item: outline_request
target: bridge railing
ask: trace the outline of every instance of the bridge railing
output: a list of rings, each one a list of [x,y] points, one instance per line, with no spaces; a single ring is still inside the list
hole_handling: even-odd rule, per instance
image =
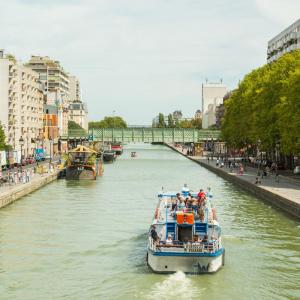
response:
[[[117,129],[107,128],[95,129],[91,129],[87,132],[83,130],[73,129],[75,130],[69,130],[68,138],[89,138],[90,140],[97,141],[114,142],[112,141],[121,142],[167,142],[197,142],[205,140],[217,140],[220,136],[220,132],[215,130],[201,130],[193,129],[171,128],[155,128],[147,127],[145,128],[131,128]]]

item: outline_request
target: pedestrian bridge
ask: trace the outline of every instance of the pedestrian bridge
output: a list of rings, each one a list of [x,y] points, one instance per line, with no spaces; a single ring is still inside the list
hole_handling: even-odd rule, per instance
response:
[[[113,142],[144,142],[149,143],[156,142],[154,143],[164,142],[169,143],[174,142],[183,143],[187,142],[191,142],[195,143],[208,140],[216,140],[220,138],[220,131],[216,130],[193,129],[171,128],[157,128],[146,127],[142,128],[133,128],[115,129],[109,128],[95,129],[91,129],[87,132],[82,130],[75,129],[70,131],[69,129],[68,136],[64,138],[73,139],[87,139],[90,141]]]

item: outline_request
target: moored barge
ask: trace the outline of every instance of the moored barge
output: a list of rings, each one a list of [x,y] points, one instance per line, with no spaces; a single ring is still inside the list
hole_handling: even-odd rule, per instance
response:
[[[80,145],[73,149],[68,152],[68,158],[66,164],[66,179],[80,180],[84,179],[95,180],[97,176],[102,175],[103,171],[102,156],[99,156],[97,151],[89,148],[82,145]]]

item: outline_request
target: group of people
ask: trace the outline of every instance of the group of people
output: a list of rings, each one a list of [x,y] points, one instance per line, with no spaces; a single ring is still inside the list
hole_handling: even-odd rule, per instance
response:
[[[0,171],[0,185],[7,184],[11,185],[15,185],[21,183],[25,184],[26,183],[30,181],[33,176],[34,172],[34,170],[33,168],[21,169],[21,168],[15,171],[7,171],[6,175],[4,177],[2,171]]]
[[[202,190],[204,189],[200,189],[200,190],[196,197],[195,197],[189,192],[183,192],[183,194],[177,193],[175,199],[172,200],[172,213],[174,216],[177,211],[190,212],[194,212],[195,216],[195,220],[196,219],[204,220],[204,212],[206,201],[206,193]]]

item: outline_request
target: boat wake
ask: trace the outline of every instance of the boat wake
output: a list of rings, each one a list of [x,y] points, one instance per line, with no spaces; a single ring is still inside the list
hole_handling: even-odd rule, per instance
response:
[[[149,295],[147,295],[147,299],[163,299],[161,300],[168,299],[199,299],[199,296],[204,292],[204,288],[200,289],[194,286],[192,280],[186,276],[183,272],[179,271],[174,274],[168,276],[165,280],[161,282],[157,282],[151,290]]]

